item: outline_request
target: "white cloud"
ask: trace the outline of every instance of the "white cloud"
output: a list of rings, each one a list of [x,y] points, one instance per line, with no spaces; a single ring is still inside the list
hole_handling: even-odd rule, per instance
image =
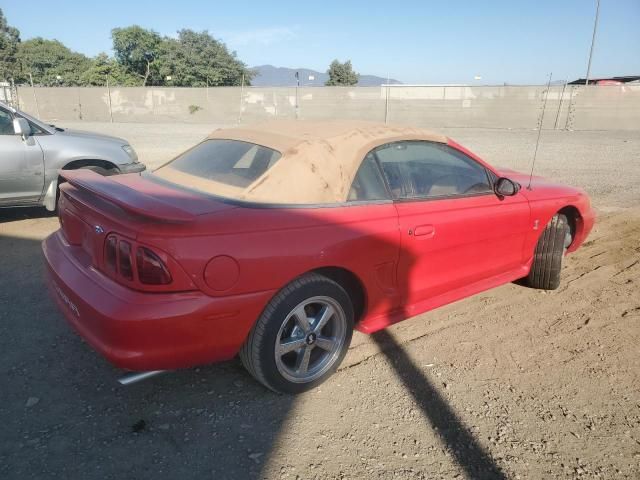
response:
[[[269,28],[263,28],[243,31],[229,32],[221,32],[220,36],[228,44],[234,47],[255,44],[267,46],[280,42],[292,40],[298,36],[297,27],[273,27]]]

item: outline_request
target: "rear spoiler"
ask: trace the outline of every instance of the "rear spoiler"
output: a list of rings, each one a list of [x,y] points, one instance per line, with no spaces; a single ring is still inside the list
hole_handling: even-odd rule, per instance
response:
[[[116,205],[128,212],[157,221],[176,223],[184,223],[192,221],[197,217],[193,213],[183,210],[160,198],[145,194],[116,181],[107,176],[103,176],[89,169],[78,169],[76,170],[60,170],[58,174],[71,185],[81,190],[87,191]]]

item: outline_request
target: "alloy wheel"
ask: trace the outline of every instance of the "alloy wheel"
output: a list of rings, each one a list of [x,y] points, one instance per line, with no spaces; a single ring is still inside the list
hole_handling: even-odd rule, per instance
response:
[[[276,337],[275,352],[276,365],[280,374],[288,380],[295,383],[305,383],[313,381],[321,376],[334,365],[339,357],[346,338],[347,326],[346,316],[340,304],[330,297],[317,296],[305,300],[296,306],[285,318]]]

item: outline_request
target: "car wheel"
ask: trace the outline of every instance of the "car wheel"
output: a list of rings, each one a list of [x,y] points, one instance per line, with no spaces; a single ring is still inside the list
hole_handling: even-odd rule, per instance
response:
[[[309,390],[320,384],[335,372],[345,356],[352,338],[354,313],[352,303],[346,291],[336,282],[318,274],[307,274],[290,283],[272,299],[252,329],[240,352],[240,357],[244,366],[258,381],[276,392],[294,394]]]
[[[569,225],[566,216],[562,214],[556,214],[546,227],[537,243],[530,272],[526,278],[526,284],[531,287],[540,289],[553,290],[558,288],[560,284],[560,275],[565,249],[571,244],[571,234]]]

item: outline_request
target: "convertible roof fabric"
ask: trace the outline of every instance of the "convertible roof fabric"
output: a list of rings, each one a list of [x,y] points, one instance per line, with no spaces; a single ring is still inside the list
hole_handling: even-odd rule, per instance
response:
[[[251,202],[282,204],[321,204],[345,202],[353,180],[362,161],[368,152],[382,144],[405,140],[420,140],[443,143],[447,142],[447,137],[418,128],[361,121],[324,121],[282,120],[247,126],[216,130],[209,135],[208,139],[224,139],[245,141],[268,147],[280,152],[282,156],[273,166],[246,188],[232,187],[170,169],[171,163],[154,172],[167,180],[209,193]]]

